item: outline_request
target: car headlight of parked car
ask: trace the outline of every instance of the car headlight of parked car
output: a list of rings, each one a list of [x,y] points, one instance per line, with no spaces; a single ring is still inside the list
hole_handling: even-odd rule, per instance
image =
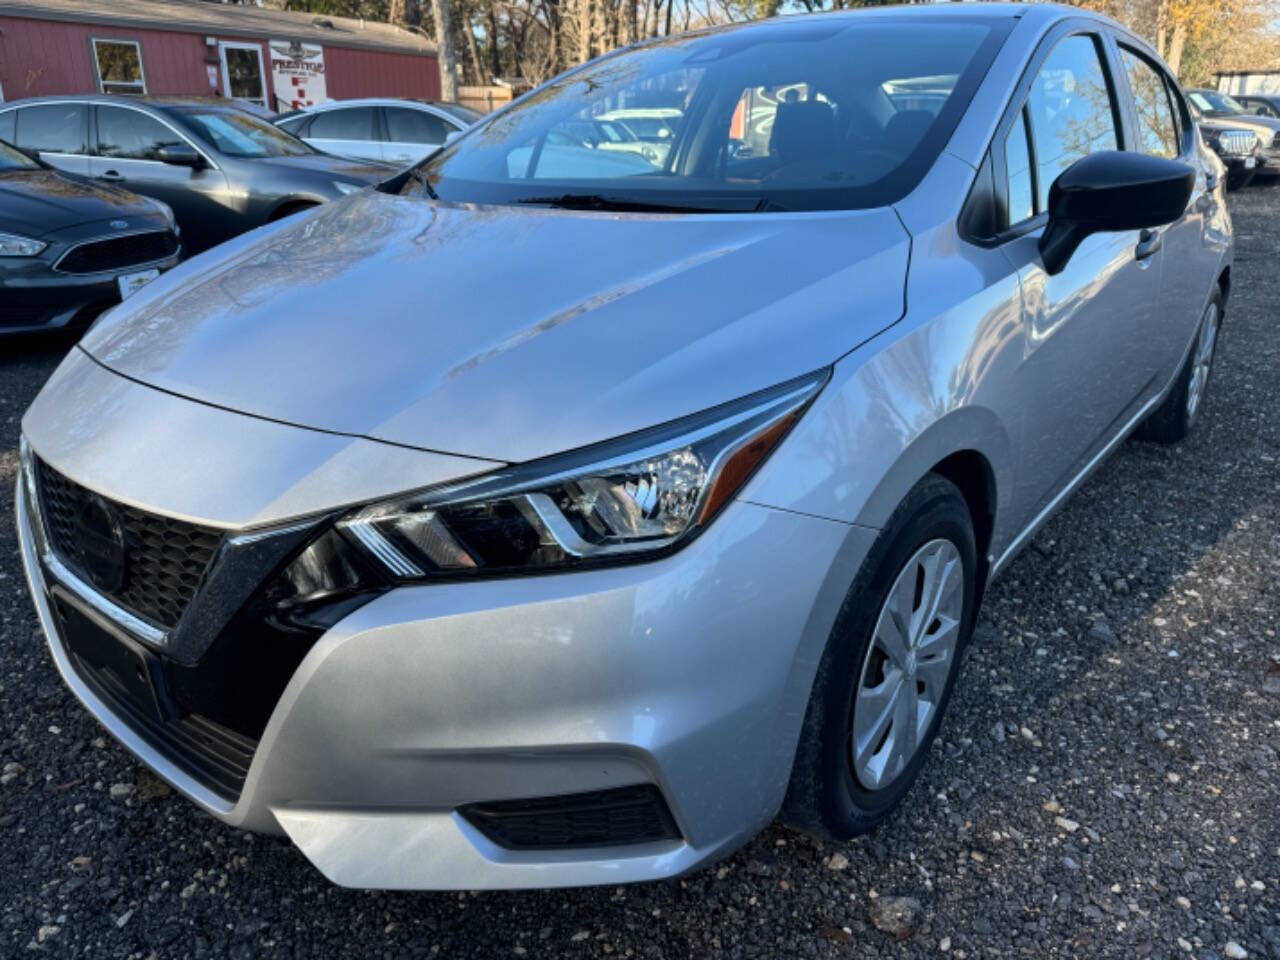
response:
[[[38,255],[47,247],[47,243],[19,235],[0,232],[0,256],[23,257],[32,257]]]
[[[352,596],[376,592],[396,584],[492,575],[518,575],[656,558],[679,548],[708,524],[771,453],[827,381],[825,370],[731,404],[609,443],[363,507],[339,518],[288,566],[267,596],[287,621]]]
[[[356,192],[362,189],[366,185],[362,184],[334,180],[333,185],[342,195],[348,195]]]

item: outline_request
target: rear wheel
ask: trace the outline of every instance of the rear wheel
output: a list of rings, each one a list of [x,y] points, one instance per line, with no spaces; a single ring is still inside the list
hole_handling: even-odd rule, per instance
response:
[[[1159,443],[1175,443],[1185,438],[1196,422],[1203,408],[1221,327],[1222,309],[1222,293],[1216,288],[1206,307],[1196,334],[1196,340],[1170,392],[1163,402],[1138,429],[1137,436],[1141,439]]]
[[[880,535],[846,597],[820,663],[805,719],[782,818],[794,826],[822,836],[843,839],[871,830],[888,817],[904,797],[924,763],[953,689],[961,655],[970,635],[976,604],[976,550],[971,517],[961,492],[948,480],[931,473],[908,494]]]

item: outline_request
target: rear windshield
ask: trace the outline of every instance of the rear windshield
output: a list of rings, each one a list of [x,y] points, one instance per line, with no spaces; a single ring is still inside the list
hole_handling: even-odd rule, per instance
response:
[[[890,18],[857,15],[782,19],[748,27],[675,37],[602,58],[541,88],[427,159],[420,169],[443,200],[489,203],[529,203],[568,194],[598,196],[614,201],[732,210],[845,209],[894,203],[916,184],[941,151],[1006,34],[1008,21],[970,17]]]
[[[197,107],[180,107],[171,111],[188,129],[226,155],[242,158],[257,158],[306,155],[317,152],[291,134],[261,119],[239,110]]]
[[[473,124],[483,118],[483,114],[459,104],[444,102],[433,102],[435,107],[453,116],[467,125]]]

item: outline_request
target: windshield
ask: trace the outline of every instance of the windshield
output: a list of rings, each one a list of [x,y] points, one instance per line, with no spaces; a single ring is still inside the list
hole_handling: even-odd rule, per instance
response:
[[[258,158],[307,155],[317,152],[298,138],[258,118],[237,110],[215,108],[178,108],[174,113],[185,126],[225,155],[242,158]]]
[[[1192,91],[1187,96],[1202,113],[1214,115],[1226,115],[1244,113],[1246,109],[1237,101],[1228,95],[1209,91]]]
[[[444,200],[487,203],[549,203],[576,198],[600,206],[631,204],[732,211],[842,209],[885,205],[899,199],[917,183],[942,149],[1007,31],[1006,21],[971,18],[890,19],[860,15],[775,20],[747,27],[674,37],[597,60],[546,85],[428,158],[421,167],[431,191]]]
[[[39,165],[27,155],[4,141],[0,141],[0,171],[26,170],[39,169]]]

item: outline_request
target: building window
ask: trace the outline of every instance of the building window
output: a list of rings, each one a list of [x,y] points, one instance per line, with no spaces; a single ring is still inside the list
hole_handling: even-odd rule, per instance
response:
[[[147,92],[141,58],[140,43],[132,40],[93,39],[92,44],[101,93],[111,94],[134,94],[141,95]]]

